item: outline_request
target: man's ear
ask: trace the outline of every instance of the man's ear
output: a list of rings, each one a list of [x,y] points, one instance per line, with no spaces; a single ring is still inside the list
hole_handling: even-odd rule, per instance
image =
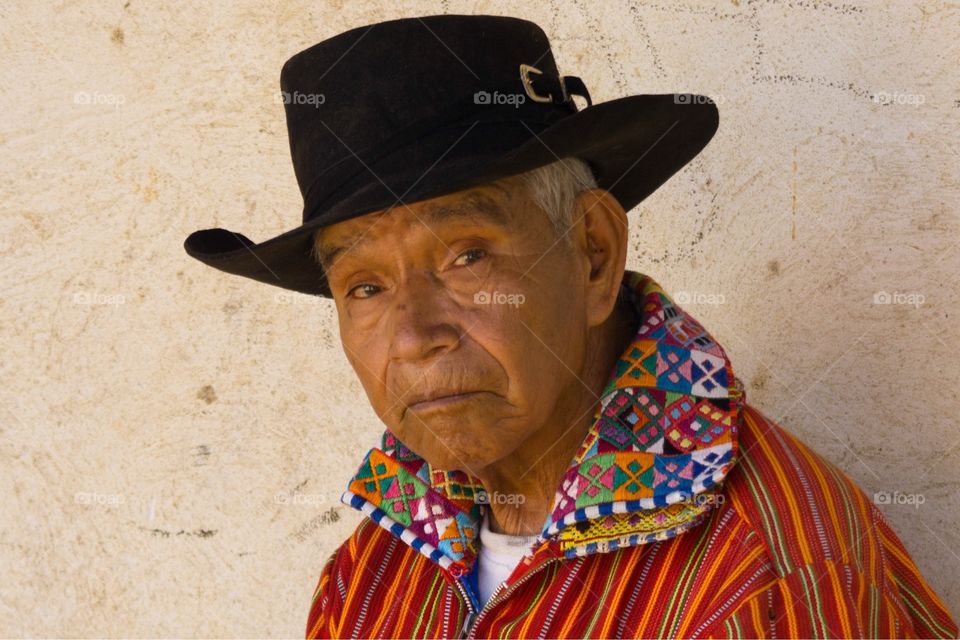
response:
[[[606,321],[614,308],[621,284],[626,262],[628,235],[628,225],[626,213],[614,196],[604,189],[592,189],[579,193],[575,200],[574,219],[581,221],[577,244],[588,270],[586,282],[587,288],[585,301],[589,326],[597,326]]]

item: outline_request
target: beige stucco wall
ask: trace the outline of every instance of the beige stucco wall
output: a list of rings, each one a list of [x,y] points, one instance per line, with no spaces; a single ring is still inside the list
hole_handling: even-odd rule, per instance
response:
[[[39,2],[20,0],[0,8],[0,255],[0,636],[300,636],[321,563],[360,520],[337,500],[349,475],[381,430],[339,348],[335,316],[328,302],[288,301],[278,289],[221,274],[185,256],[180,243],[194,229],[224,225],[260,241],[297,224],[301,203],[289,160],[282,106],[274,100],[281,65],[291,54],[343,30],[382,19],[442,12],[514,14],[539,21],[551,37],[562,72],[583,77],[596,101],[632,93],[689,90],[714,96],[720,103],[721,129],[704,154],[633,212],[632,266],[653,276],[675,295],[722,297],[723,303],[686,305],[726,345],[751,401],[849,472],[867,490],[921,494],[925,503],[882,507],[917,562],[956,615],[960,612],[960,435],[957,394],[960,240],[958,197],[960,8],[950,2],[626,2],[251,2],[247,3]],[[880,291],[901,294],[892,304],[873,304]]]

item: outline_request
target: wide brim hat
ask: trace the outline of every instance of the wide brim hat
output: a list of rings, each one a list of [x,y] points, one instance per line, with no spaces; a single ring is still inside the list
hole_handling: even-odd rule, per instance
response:
[[[195,231],[183,242],[187,254],[216,269],[301,293],[331,297],[324,271],[310,253],[318,229],[349,219],[470,188],[574,156],[588,163],[600,188],[608,190],[627,211],[645,199],[700,152],[719,126],[717,108],[708,97],[687,93],[633,95],[593,105],[582,79],[558,74],[546,34],[533,22],[508,17],[443,15],[389,21],[351,30],[297,53],[284,64],[280,77],[280,100],[284,105],[293,165],[304,201],[301,225],[257,244],[238,232],[217,228]],[[587,106],[579,108],[572,96],[582,96]]]

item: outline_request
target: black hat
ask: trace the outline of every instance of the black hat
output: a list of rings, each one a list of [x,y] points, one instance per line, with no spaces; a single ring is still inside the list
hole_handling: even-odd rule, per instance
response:
[[[700,152],[718,128],[718,110],[709,98],[688,94],[635,95],[593,105],[581,79],[559,75],[546,34],[533,22],[508,17],[442,15],[389,21],[347,31],[296,54],[283,65],[280,80],[294,170],[304,201],[301,225],[258,244],[239,233],[217,228],[195,231],[183,243],[188,255],[220,270],[303,293],[331,296],[323,270],[310,254],[313,235],[319,228],[369,213],[443,195],[540,167],[566,157],[578,157],[590,166],[599,186],[611,192],[627,211],[639,203]],[[580,95],[588,106],[579,109],[572,98]]]

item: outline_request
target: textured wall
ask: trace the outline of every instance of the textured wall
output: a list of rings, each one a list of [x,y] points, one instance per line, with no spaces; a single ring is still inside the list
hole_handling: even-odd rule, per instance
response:
[[[40,3],[21,0],[0,7],[0,225],[0,372],[0,635],[141,636],[301,636],[320,564],[359,521],[336,497],[381,430],[339,348],[335,316],[328,302],[290,301],[277,289],[221,274],[185,256],[180,243],[193,229],[224,225],[260,241],[298,223],[300,200],[289,160],[282,106],[274,100],[281,64],[293,53],[346,29],[382,19],[442,12],[513,14],[539,21],[551,37],[562,73],[582,76],[598,102],[631,93],[688,90],[715,96],[722,112],[719,132],[704,154],[634,212],[632,265],[657,279],[725,343],[752,402],[847,470],[869,492],[901,492],[883,509],[940,595],[960,614],[960,430],[957,423],[958,238],[960,7],[950,2],[626,2],[368,2],[148,3],[141,1]]]

